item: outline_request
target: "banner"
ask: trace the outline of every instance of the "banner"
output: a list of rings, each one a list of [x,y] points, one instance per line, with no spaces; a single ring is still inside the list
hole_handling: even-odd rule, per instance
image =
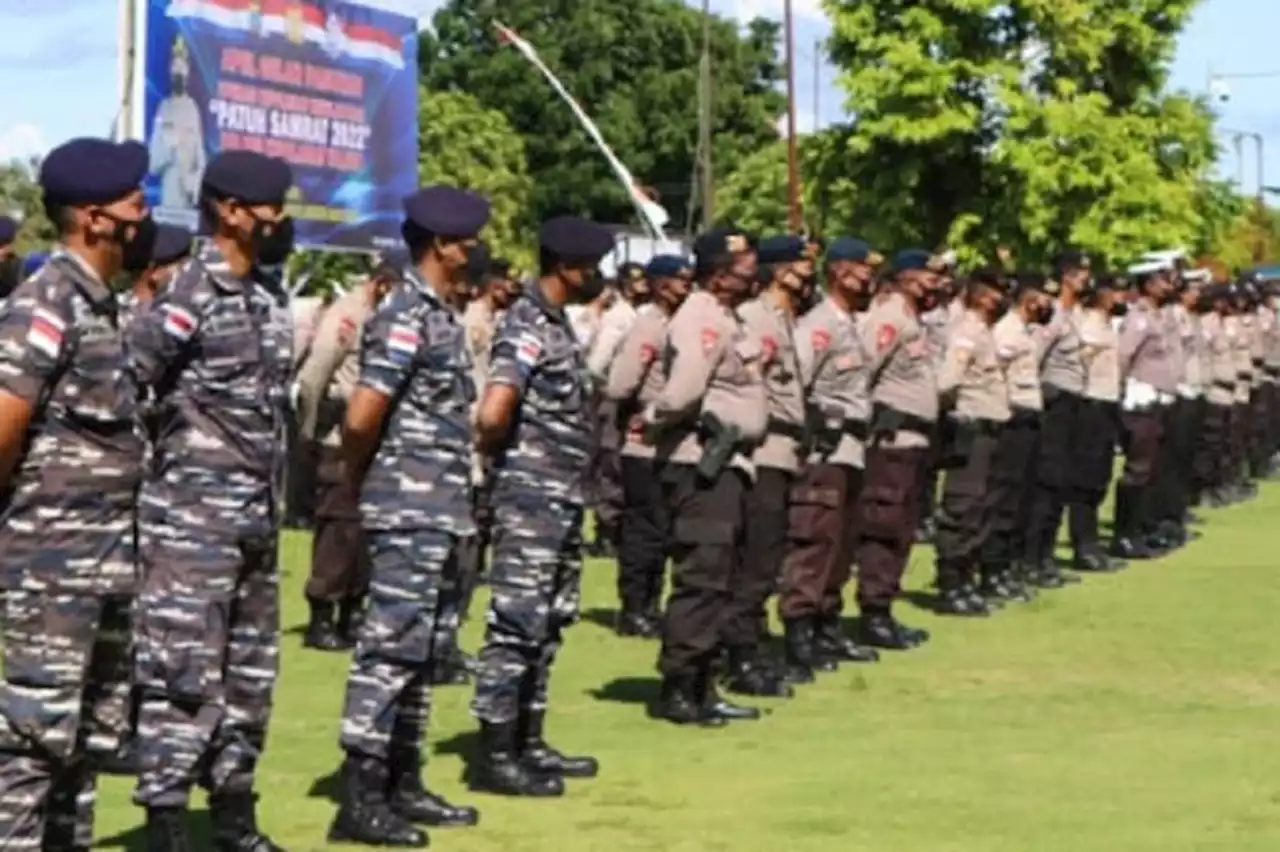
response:
[[[142,126],[152,162],[145,190],[157,220],[195,229],[199,218],[196,207],[203,171],[211,157],[222,150],[250,150],[285,159],[293,167],[294,183],[287,204],[296,219],[300,246],[374,250],[401,245],[402,201],[417,185],[417,20],[340,0],[146,0],[141,59],[145,91]]]

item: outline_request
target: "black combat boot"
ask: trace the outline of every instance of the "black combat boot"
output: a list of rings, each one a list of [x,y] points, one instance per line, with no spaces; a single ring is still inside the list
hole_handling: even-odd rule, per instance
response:
[[[564,784],[561,776],[538,773],[520,760],[516,723],[482,723],[480,732],[481,754],[468,768],[468,780],[471,790],[509,796],[528,797],[555,797],[564,795]]]
[[[349,650],[353,644],[340,632],[335,617],[335,604],[328,601],[310,600],[310,620],[305,633],[303,642],[304,646],[312,649],[333,652]]]
[[[760,661],[757,649],[753,648],[730,648],[726,685],[730,692],[751,696],[788,698],[793,697],[794,691],[778,672]]]
[[[258,829],[256,822],[256,797],[252,792],[213,794],[209,800],[213,845],[216,852],[284,852],[283,848],[274,843],[269,837]]]
[[[983,566],[982,571],[983,577],[997,578],[1005,600],[1011,602],[1029,602],[1035,599],[1036,595],[1028,585],[1022,571],[1022,562],[1009,564],[987,564]]]
[[[375,846],[405,848],[424,848],[428,846],[428,835],[391,808],[388,796],[390,781],[390,770],[387,762],[370,757],[348,754],[339,772],[339,808],[329,829],[328,840],[333,843],[349,843]]]
[[[521,759],[525,764],[539,773],[557,775],[566,778],[593,778],[598,775],[599,767],[597,759],[589,756],[567,756],[547,743],[544,738],[545,711],[530,711],[521,712]]]
[[[391,808],[406,820],[431,827],[461,827],[478,825],[479,812],[473,807],[453,805],[443,798],[427,789],[422,777],[424,768],[421,753],[415,748],[393,749],[390,762],[388,797]]]
[[[795,684],[814,682],[814,624],[810,618],[801,617],[788,620],[784,623],[785,661],[785,676],[788,682]]]
[[[342,639],[353,647],[357,640],[359,631],[363,623],[365,610],[363,597],[348,597],[341,601],[338,607],[336,627],[338,633]]]
[[[875,648],[881,648],[889,650],[909,650],[917,647],[927,640],[927,633],[907,627],[899,622],[887,611],[864,611],[859,621],[859,635],[861,644]]]
[[[737,721],[752,721],[760,719],[762,714],[758,708],[735,704],[719,693],[716,684],[716,678],[709,666],[694,679],[694,693],[705,715],[728,722]]]
[[[696,677],[667,677],[663,679],[659,699],[649,712],[652,717],[665,720],[680,725],[689,725],[713,728],[723,727],[727,723],[727,719],[709,712],[703,705],[697,686]]]
[[[861,644],[845,633],[841,625],[840,614],[830,613],[816,617],[815,642],[815,665],[821,671],[826,669],[821,666],[819,657],[828,657],[836,662],[843,661],[859,663],[871,663],[879,661],[879,654],[875,649]]]
[[[449,646],[445,653],[436,658],[431,670],[430,679],[431,684],[435,686],[450,686],[465,685],[471,682],[471,675],[467,657],[455,643]]]
[[[652,626],[641,612],[629,607],[624,607],[618,614],[615,626],[615,631],[618,636],[626,638],[650,638]]]
[[[962,586],[942,589],[936,602],[934,610],[939,615],[962,617],[986,617],[991,614],[991,610],[984,601],[972,594],[968,588]]]
[[[96,759],[98,771],[103,774],[134,777],[138,774],[138,762],[136,748],[131,736],[122,743],[117,751],[111,754],[101,756]]]
[[[187,825],[187,813],[184,807],[151,807],[147,809],[146,826],[146,849],[150,852],[194,852]]]

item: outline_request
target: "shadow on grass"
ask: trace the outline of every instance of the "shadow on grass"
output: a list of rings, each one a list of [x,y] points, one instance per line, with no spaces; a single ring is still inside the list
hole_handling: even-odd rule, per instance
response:
[[[316,778],[307,792],[307,798],[323,799],[337,804],[339,798],[340,768],[336,768],[326,775]]]
[[[148,848],[146,827],[143,823],[133,828],[115,835],[99,839],[94,844],[94,849],[121,849],[127,852],[147,852]],[[192,849],[212,849],[211,826],[207,809],[189,813],[188,822]]]
[[[637,705],[649,705],[656,701],[660,692],[660,680],[652,677],[624,677],[614,679],[597,689],[589,690],[588,694],[598,701]]]
[[[583,611],[581,616],[582,621],[591,623],[603,628],[610,630],[614,629],[617,623],[618,611],[612,608],[597,607]]]

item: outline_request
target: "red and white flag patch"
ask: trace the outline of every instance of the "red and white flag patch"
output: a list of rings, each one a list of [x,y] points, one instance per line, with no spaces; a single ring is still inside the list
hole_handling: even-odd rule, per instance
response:
[[[701,331],[701,341],[704,352],[709,354],[715,347],[719,340],[719,332],[713,328],[703,328]]]
[[[420,344],[420,336],[412,327],[405,325],[395,325],[389,330],[387,343],[389,352],[396,359],[408,359],[416,354]]]
[[[180,341],[185,342],[189,341],[195,333],[198,323],[197,319],[193,314],[180,306],[168,305],[165,308],[165,319],[163,325],[164,332],[170,336]]]
[[[832,339],[831,335],[828,331],[821,329],[815,329],[812,334],[812,347],[815,352],[822,352],[830,347]]]
[[[651,364],[657,359],[657,348],[652,344],[646,343],[641,345],[640,355],[641,363],[646,366]]]
[[[356,336],[357,328],[356,322],[350,317],[343,317],[340,323],[338,337],[340,344],[345,346],[351,343]]]
[[[876,338],[876,347],[878,352],[883,352],[889,348],[897,338],[898,333],[896,327],[891,324],[884,324],[879,328]]]
[[[541,354],[543,346],[541,339],[536,335],[530,332],[525,332],[518,338],[516,349],[516,358],[518,362],[527,367],[533,368],[537,364]]]
[[[56,315],[46,310],[38,308],[33,311],[31,323],[26,337],[28,345],[52,359],[59,357],[64,339],[65,323]]]
[[[762,339],[762,360],[766,363],[771,363],[775,360],[779,347],[777,340],[771,336],[764,336]]]

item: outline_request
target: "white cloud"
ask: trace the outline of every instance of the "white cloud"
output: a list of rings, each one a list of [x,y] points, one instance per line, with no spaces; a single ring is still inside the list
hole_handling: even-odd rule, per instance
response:
[[[712,7],[715,12],[731,15],[743,21],[758,17],[780,20],[784,17],[785,0],[712,0]],[[821,0],[793,0],[793,15],[798,19],[804,18],[821,20],[824,16]],[[700,5],[699,0],[685,0],[692,5]]]
[[[796,128],[798,137],[815,132],[819,128],[815,126],[815,116],[813,110],[798,106],[796,112]],[[784,112],[778,119],[775,125],[779,136],[783,139],[787,138],[787,116]],[[823,122],[821,126],[825,126],[827,122]]]
[[[31,124],[21,123],[8,126],[0,131],[0,163],[6,163],[16,160],[24,160],[44,154],[49,147],[40,128]]]

